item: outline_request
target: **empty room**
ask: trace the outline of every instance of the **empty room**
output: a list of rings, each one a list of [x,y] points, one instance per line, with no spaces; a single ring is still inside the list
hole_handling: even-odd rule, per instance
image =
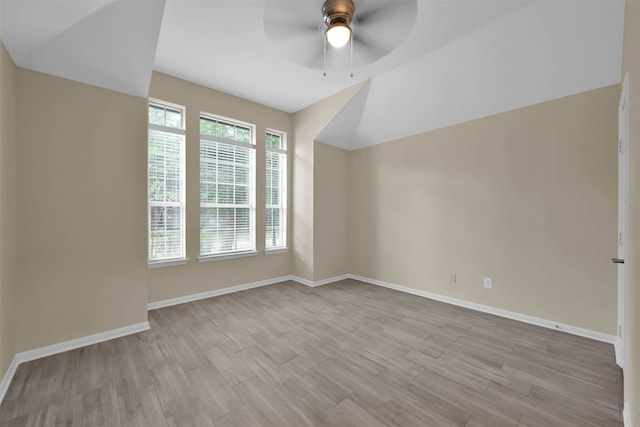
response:
[[[640,0],[0,0],[0,426],[196,426],[279,427],[283,426],[640,427]]]

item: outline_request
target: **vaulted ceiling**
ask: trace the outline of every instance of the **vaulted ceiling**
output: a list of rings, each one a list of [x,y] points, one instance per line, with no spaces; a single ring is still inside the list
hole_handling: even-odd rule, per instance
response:
[[[322,35],[313,29],[314,21],[321,25],[321,0],[0,0],[0,37],[18,66],[146,98],[153,69],[288,112],[296,111],[366,79],[367,83],[316,139],[351,150],[620,82],[624,5],[623,0],[557,0],[535,1],[511,0],[355,0],[356,10],[387,11],[364,23],[354,37],[364,37],[366,30],[379,36],[375,43],[381,54],[365,57],[366,49],[354,44],[354,77],[350,77],[348,50],[330,52],[326,77],[322,73]]]

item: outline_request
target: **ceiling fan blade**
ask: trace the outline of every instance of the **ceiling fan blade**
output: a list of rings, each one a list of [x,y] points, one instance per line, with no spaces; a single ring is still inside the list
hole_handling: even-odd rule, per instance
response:
[[[322,34],[320,28],[322,23],[321,6],[309,1],[275,0],[266,0],[263,20],[265,35],[275,48],[286,58],[305,67],[322,68],[323,49],[322,42]]]
[[[379,50],[385,54],[390,52],[396,45],[393,40],[389,40],[389,38],[384,33],[377,31],[375,27],[367,27],[361,28],[358,33],[354,35],[354,43],[360,43],[366,46],[375,47]]]
[[[287,26],[299,23],[306,25],[317,25],[321,22],[322,18],[320,7],[311,2],[305,1],[294,1],[272,0],[265,1],[264,20],[265,30],[275,26]]]
[[[394,49],[408,36],[414,25],[417,12],[417,0],[394,0],[380,1],[376,0],[369,2],[362,1],[360,10],[356,9],[356,19],[357,27],[354,33],[354,64],[358,66],[370,63],[374,62],[389,54]],[[362,50],[362,54],[355,55],[358,50]]]
[[[309,46],[297,57],[295,62],[305,67],[320,70],[323,68],[323,47],[321,41],[319,43]]]
[[[354,38],[354,50],[365,49],[370,55],[374,56],[378,59],[387,54],[392,50],[392,47],[383,46],[365,37],[361,37],[357,39]]]
[[[355,16],[358,26],[385,25],[394,22],[404,22],[408,21],[413,22],[417,13],[417,2],[414,0],[392,0],[382,1],[376,0],[369,2],[361,2],[356,7]]]
[[[319,25],[299,22],[294,22],[287,25],[272,27],[267,34],[268,38],[275,40],[283,38],[312,37],[316,38],[321,38],[321,33],[319,29]]]
[[[369,43],[362,39],[354,41],[353,61],[355,69],[372,63],[387,55],[392,49],[384,49],[374,43]]]
[[[365,23],[369,20],[384,19],[385,10],[391,5],[380,2],[373,2],[365,3],[364,2],[356,4],[356,9],[355,16],[359,24]]]
[[[288,9],[281,14],[277,11],[265,11],[264,20],[264,25],[270,29],[274,27],[287,27],[308,28],[312,27],[317,29],[321,21],[316,13],[316,16],[304,18],[296,17],[294,12]]]
[[[314,31],[310,32],[302,32],[290,34],[284,32],[269,38],[273,46],[285,57],[295,63],[308,67],[314,57],[318,57],[322,62],[323,48],[323,38]],[[320,61],[320,67],[322,66]]]

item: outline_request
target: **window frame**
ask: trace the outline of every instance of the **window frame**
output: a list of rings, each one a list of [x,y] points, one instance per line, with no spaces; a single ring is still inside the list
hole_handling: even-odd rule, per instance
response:
[[[147,263],[149,268],[186,264],[189,260],[186,256],[186,107],[181,105],[153,98],[149,98],[147,102]],[[151,131],[162,132],[174,135],[179,135],[181,139],[180,144],[180,202],[155,202],[150,200],[150,186],[151,182],[150,169],[150,156],[149,147]],[[180,225],[180,250],[181,254],[176,257],[167,257],[152,259],[152,224],[151,215],[152,207],[179,207],[181,212]],[[166,111],[167,110],[179,111],[181,116],[180,128],[160,125],[151,123],[149,116],[151,107],[162,108]]]
[[[288,170],[287,133],[279,130],[267,128],[265,132],[265,227],[265,237],[264,241],[265,245],[264,254],[271,254],[282,253],[288,251]],[[275,153],[280,155],[280,178],[279,176],[280,190],[279,205],[271,205],[267,204],[266,195],[267,183],[266,179],[267,167],[267,158],[269,153]],[[267,210],[271,208],[276,208],[280,209],[280,226],[282,237],[281,236],[282,245],[278,246],[267,246],[267,242],[268,238],[267,233]],[[267,146],[267,137],[268,133],[274,136],[279,136],[281,141],[280,148],[270,147]]]
[[[216,253],[202,253],[202,240],[199,232],[199,252],[198,261],[204,262],[254,256],[258,253],[256,249],[256,145],[256,125],[254,124],[216,114],[201,111],[198,122],[199,142],[199,184],[200,188],[199,195],[199,231],[203,230],[202,229],[202,208],[239,208],[237,204],[229,205],[217,203],[203,203],[201,192],[203,182],[200,176],[202,169],[202,156],[201,152],[203,140],[231,146],[249,149],[249,216],[251,248],[246,250],[238,250]],[[202,119],[215,121],[230,125],[249,128],[250,132],[250,142],[244,142],[201,133],[200,123]]]

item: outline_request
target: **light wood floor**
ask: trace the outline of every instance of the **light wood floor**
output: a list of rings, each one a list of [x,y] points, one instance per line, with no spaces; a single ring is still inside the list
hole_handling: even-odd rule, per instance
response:
[[[315,288],[288,282],[149,312],[151,330],[20,365],[0,410],[0,426],[62,425],[67,426],[297,426],[554,426],[621,426],[622,377],[610,345],[484,314],[350,280]]]

